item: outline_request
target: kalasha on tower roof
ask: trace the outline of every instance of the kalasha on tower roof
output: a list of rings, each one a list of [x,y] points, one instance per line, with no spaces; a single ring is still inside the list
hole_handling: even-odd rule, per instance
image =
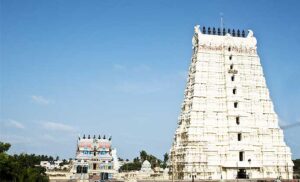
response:
[[[229,34],[234,37],[246,37],[246,35],[245,30],[241,30],[237,29],[238,30],[233,29],[219,28],[211,27],[213,28],[209,27],[207,29],[204,25],[200,30],[202,34],[217,35],[222,36],[226,36],[224,35]]]

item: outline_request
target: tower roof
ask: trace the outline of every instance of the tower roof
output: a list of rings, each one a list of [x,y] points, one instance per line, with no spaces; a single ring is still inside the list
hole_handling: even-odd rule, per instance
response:
[[[200,27],[200,25],[196,25],[194,28],[195,34],[193,38],[193,47],[200,46],[213,46],[211,47],[226,46],[245,47],[257,49],[256,48],[257,41],[255,37],[252,30],[248,30],[246,35],[245,30],[242,34],[240,30],[228,29],[224,29],[223,33],[223,29],[219,36],[218,30],[219,32],[219,30],[215,28],[210,28]],[[236,33],[239,32],[239,34]]]
[[[200,28],[202,29],[199,29],[202,34],[215,35],[224,36],[228,34],[229,34],[234,37],[244,37],[248,36],[246,34],[247,31],[238,29],[222,28],[214,27],[207,27],[203,26],[203,27]]]

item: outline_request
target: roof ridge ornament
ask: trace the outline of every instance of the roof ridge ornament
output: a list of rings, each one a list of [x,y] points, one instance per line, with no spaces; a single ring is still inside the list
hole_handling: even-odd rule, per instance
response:
[[[200,29],[200,25],[196,25],[195,27],[194,25],[194,29],[195,33],[199,34],[200,33],[201,33]],[[204,26],[204,28],[205,28],[205,27]]]
[[[206,34],[211,35],[226,36],[228,34],[233,37],[240,37],[245,38],[249,36],[247,35],[246,37],[245,30],[236,29],[232,29],[228,28],[227,31],[225,27],[218,28],[214,27],[210,27],[206,28],[204,25],[201,29],[199,25],[195,25],[194,28],[195,34]],[[250,34],[250,38],[251,37],[253,36],[253,32],[251,30],[248,30],[248,31]],[[252,32],[252,35],[251,33]]]
[[[247,38],[253,37],[254,35],[253,31],[249,29],[248,32]]]

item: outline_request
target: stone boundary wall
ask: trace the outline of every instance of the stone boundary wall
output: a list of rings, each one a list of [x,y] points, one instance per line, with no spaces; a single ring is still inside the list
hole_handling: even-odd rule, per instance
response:
[[[194,182],[275,182],[275,179],[241,179],[237,179],[235,180],[221,180],[223,181],[217,180],[194,180]],[[50,182],[78,182],[82,180],[77,180],[59,179],[50,179]],[[172,180],[138,180],[134,182],[172,182]],[[281,182],[300,182],[300,179],[292,179],[290,180],[281,180]],[[114,180],[108,180],[104,182],[126,182],[128,181]],[[174,182],[193,182],[190,180],[174,180]],[[91,180],[83,180],[83,181],[87,182],[91,182]],[[130,182],[129,180],[128,182]]]
[[[273,182],[277,179],[250,179],[252,180],[248,179],[237,179],[233,180],[194,180],[194,182]],[[137,182],[172,182],[172,180],[137,180]],[[291,179],[289,180],[281,180],[281,182],[300,182],[300,179]],[[174,180],[174,182],[192,182],[192,180]],[[120,182],[119,180],[118,182]]]

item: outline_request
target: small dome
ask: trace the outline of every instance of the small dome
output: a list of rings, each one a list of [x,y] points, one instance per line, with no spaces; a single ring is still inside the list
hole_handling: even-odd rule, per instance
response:
[[[141,170],[139,170],[143,173],[150,173],[148,174],[153,173],[153,170],[151,169],[151,165],[149,161],[147,160],[146,160],[142,163]]]
[[[142,168],[151,168],[151,165],[149,161],[147,160],[145,160],[142,164]]]

